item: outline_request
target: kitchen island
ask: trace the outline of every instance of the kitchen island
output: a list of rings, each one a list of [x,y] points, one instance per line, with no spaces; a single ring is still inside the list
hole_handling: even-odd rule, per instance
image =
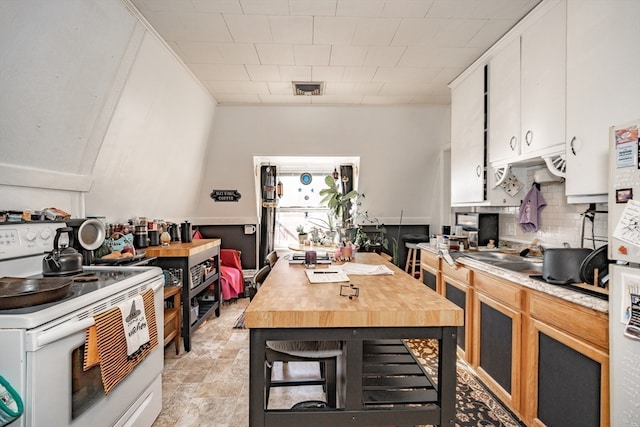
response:
[[[290,265],[284,257],[279,260],[245,312],[245,324],[250,330],[250,426],[303,425],[309,426],[318,425],[427,424],[449,425],[455,421],[455,359],[456,327],[463,324],[462,310],[375,253],[357,253],[355,262],[374,265],[384,265],[393,271],[394,275],[349,275],[350,282],[309,283],[303,265]],[[339,340],[343,342],[343,355],[339,361],[338,407],[312,411],[267,409],[265,398],[265,349],[267,340]],[[366,404],[363,380],[363,350],[365,341],[378,340],[397,340],[410,338],[433,338],[439,341],[439,371],[434,400],[412,406],[390,405],[383,408]],[[358,297],[341,296],[341,285],[358,287]]]

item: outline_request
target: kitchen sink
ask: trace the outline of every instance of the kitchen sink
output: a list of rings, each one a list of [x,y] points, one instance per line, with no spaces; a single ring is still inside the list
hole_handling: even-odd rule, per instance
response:
[[[514,261],[503,261],[492,264],[493,266],[503,268],[512,271],[530,274],[537,274],[542,273],[543,262],[536,262],[524,261],[520,262]]]
[[[499,252],[479,252],[477,253],[466,253],[465,256],[494,266],[512,271],[528,274],[537,274],[542,273],[543,262],[541,258],[522,257],[522,256],[515,254],[510,254]]]
[[[528,262],[532,260],[532,258],[523,257],[519,255],[515,254],[511,254],[499,252],[468,252],[464,255],[473,259],[487,263],[492,264],[499,262],[521,262],[526,261]],[[541,258],[539,262],[542,262]]]

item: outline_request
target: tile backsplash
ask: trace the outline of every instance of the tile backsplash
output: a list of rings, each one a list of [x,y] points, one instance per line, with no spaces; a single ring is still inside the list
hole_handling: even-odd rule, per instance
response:
[[[545,247],[560,247],[566,242],[572,247],[577,247],[596,248],[606,244],[607,228],[607,213],[597,213],[588,215],[584,220],[584,246],[582,237],[583,219],[586,211],[590,208],[590,204],[568,204],[566,200],[564,182],[558,183],[541,184],[540,191],[546,202],[546,206],[541,212],[541,223],[538,232],[524,232],[518,221],[519,207],[497,207],[455,208],[454,212],[474,211],[479,212],[491,212],[500,214],[500,241],[513,242],[517,244],[526,244],[538,238],[540,244]],[[523,200],[530,188],[526,186],[516,196]],[[607,203],[595,205],[596,211],[607,211]],[[605,240],[592,242],[592,238]],[[533,182],[530,178],[527,182]]]

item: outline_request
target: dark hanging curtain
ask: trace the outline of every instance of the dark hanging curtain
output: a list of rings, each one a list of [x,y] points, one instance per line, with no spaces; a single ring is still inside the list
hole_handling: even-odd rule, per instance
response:
[[[353,165],[341,165],[340,167],[341,183],[342,187],[341,188],[343,194],[346,194],[354,189],[353,186]],[[351,209],[352,208],[351,203],[349,203],[346,210],[343,213],[343,223],[349,218]]]
[[[260,172],[262,193],[261,209],[260,245],[259,252],[259,266],[262,266],[262,260],[264,260],[267,254],[274,250],[274,239],[276,220],[276,167],[271,165],[261,166]]]

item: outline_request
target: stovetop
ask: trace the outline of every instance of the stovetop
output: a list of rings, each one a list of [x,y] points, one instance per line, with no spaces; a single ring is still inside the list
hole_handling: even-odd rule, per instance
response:
[[[25,307],[9,309],[0,309],[0,314],[4,315],[13,314],[22,314],[33,313],[83,296],[100,289],[103,289],[118,282],[141,273],[140,271],[127,271],[117,270],[112,268],[107,271],[93,271],[88,268],[81,273],[68,276],[54,276],[57,278],[67,278],[72,281],[75,277],[86,278],[97,278],[97,280],[87,281],[73,281],[69,288],[67,295],[60,299],[48,303],[33,305]],[[39,279],[52,276],[35,275],[28,278],[30,279]]]
[[[20,308],[0,310],[0,329],[7,328],[23,328],[28,329],[37,327],[56,319],[87,308],[115,295],[131,290],[145,283],[162,277],[162,270],[157,267],[92,267],[84,267],[83,272],[97,277],[99,280],[88,282],[73,282],[69,288],[69,292],[67,296],[57,301]],[[28,278],[42,278],[42,275],[35,275]]]

